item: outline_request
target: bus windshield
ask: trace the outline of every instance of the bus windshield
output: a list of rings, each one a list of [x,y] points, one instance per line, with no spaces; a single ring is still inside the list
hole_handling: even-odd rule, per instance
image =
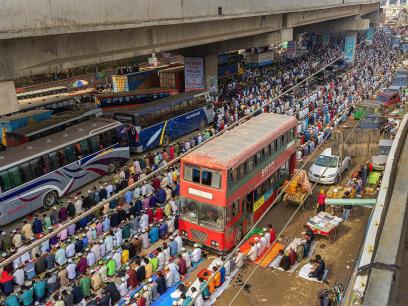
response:
[[[192,199],[182,198],[181,203],[181,214],[182,218],[186,220],[193,223],[210,229],[214,229],[218,231],[223,231],[225,223],[224,214],[225,208],[217,206],[212,204],[208,204],[196,201]]]

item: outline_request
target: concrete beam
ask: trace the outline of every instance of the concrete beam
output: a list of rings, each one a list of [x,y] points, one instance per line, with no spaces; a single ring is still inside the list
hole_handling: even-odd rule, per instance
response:
[[[359,31],[368,29],[370,24],[370,19],[361,19],[358,17],[353,17],[349,18],[345,18],[340,20],[325,22],[299,27],[298,26],[295,30],[296,35],[300,33],[307,32],[334,32],[355,31]]]
[[[293,29],[286,29],[278,31],[243,38],[241,39],[228,40],[216,43],[208,44],[203,45],[185,49],[177,50],[178,53],[187,56],[198,56],[196,55],[204,56],[210,54],[215,54],[237,50],[250,48],[255,47],[260,47],[283,42],[293,40]]]
[[[202,0],[191,0],[187,1],[177,0],[86,0],[52,0],[2,0],[0,14],[0,39],[5,39],[25,37],[54,35],[129,29],[164,25],[187,24],[198,22],[271,15],[285,13],[318,10],[340,10],[352,6],[356,7],[373,3],[379,3],[379,0],[292,0],[282,1],[260,0],[255,1],[241,0],[228,0],[206,1],[204,6]]]
[[[150,54],[150,53],[183,48],[245,37],[249,37],[280,30],[282,23],[282,15],[246,18],[240,19],[232,19],[209,22],[197,23],[191,26],[177,25],[162,27],[131,29],[120,31],[107,31],[95,33],[83,33],[68,35],[57,35],[38,38],[29,38],[0,41],[0,79],[13,79],[20,76],[58,71],[68,68],[93,64]]]

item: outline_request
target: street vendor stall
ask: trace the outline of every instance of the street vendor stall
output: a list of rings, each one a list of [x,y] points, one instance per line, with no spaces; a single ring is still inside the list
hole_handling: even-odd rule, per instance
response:
[[[284,186],[288,185],[284,193],[283,200],[286,207],[291,203],[298,205],[303,205],[305,208],[307,198],[311,191],[311,185],[308,179],[307,174],[305,170],[299,170],[295,175],[292,180],[284,182]]]
[[[343,220],[343,219],[332,215],[326,212],[320,212],[319,214],[309,219],[306,225],[312,230],[315,235],[321,235],[327,237],[332,244],[335,241],[337,236],[337,228]]]

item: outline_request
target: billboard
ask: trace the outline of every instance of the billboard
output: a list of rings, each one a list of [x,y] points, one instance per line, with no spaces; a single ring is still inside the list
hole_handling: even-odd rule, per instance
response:
[[[185,79],[185,92],[196,90],[204,90],[205,86],[204,85],[204,74],[203,57],[184,57]]]
[[[373,40],[374,30],[374,28],[370,28],[366,30],[366,43],[367,45],[371,45]]]
[[[356,44],[356,36],[354,35],[355,36],[350,36],[345,38],[344,55],[344,60],[347,62],[352,63],[354,60],[354,56]]]

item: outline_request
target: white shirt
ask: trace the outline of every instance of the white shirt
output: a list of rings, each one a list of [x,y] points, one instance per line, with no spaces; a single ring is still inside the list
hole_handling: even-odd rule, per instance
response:
[[[198,262],[201,258],[201,250],[200,248],[196,248],[192,251],[191,256],[191,261],[194,263]]]
[[[66,268],[67,274],[68,279],[72,280],[73,279],[76,277],[76,265],[73,263],[69,263],[71,264],[68,264]]]
[[[74,256],[75,254],[75,245],[76,244],[72,243],[68,245],[65,250],[66,254],[66,257],[69,258]]]
[[[177,244],[178,250],[178,252],[180,252],[183,246],[182,238],[178,235],[174,238],[174,240]]]
[[[82,211],[82,205],[83,203],[81,199],[79,199],[74,203],[76,214],[83,212]]]
[[[20,286],[24,284],[24,279],[25,281],[24,275],[24,271],[21,267],[21,269],[17,269],[13,274],[15,283]]]
[[[252,246],[247,255],[248,255],[249,259],[253,262],[257,260],[258,254],[258,248],[255,244],[254,246]]]
[[[191,261],[190,254],[186,251],[182,254],[182,258],[185,260],[187,269],[191,267]]]
[[[158,268],[159,270],[163,268],[165,264],[166,258],[165,259],[165,254],[163,252],[159,252],[161,253],[158,253],[157,257],[158,261]]]

